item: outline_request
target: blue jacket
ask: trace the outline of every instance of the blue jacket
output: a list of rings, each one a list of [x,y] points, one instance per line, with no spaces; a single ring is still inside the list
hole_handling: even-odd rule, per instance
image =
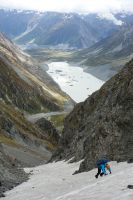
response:
[[[107,174],[106,171],[105,167],[106,169],[106,165],[105,164],[101,164],[100,167],[102,171],[102,173]]]

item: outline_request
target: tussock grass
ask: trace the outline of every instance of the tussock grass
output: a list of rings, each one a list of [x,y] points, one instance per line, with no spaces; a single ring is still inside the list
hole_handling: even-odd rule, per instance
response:
[[[67,114],[60,114],[62,115],[57,115],[51,116],[50,122],[51,121],[53,123],[56,128],[62,127],[63,129],[64,124],[64,120]]]

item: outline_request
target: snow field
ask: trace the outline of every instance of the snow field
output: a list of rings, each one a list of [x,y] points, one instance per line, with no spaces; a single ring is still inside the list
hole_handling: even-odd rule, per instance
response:
[[[66,162],[62,161],[60,162],[52,163],[40,166],[34,168],[26,169],[25,168],[26,172],[33,172],[29,180],[10,191],[6,192],[6,197],[1,200],[106,200],[104,199],[113,200],[133,200],[133,190],[127,188],[127,185],[133,184],[133,164],[128,164],[125,162],[121,163],[111,162],[112,171],[111,175],[104,176],[97,179],[93,176],[97,173],[97,169],[94,169],[88,172],[80,173],[81,174],[72,175],[74,171],[78,169],[80,163],[75,163],[69,164]]]

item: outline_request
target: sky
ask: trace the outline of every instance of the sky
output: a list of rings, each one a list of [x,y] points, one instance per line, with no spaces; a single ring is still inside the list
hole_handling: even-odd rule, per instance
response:
[[[114,13],[122,11],[129,12],[133,12],[133,0],[0,0],[0,8],[6,8],[13,9],[11,8],[20,9],[38,10],[41,11],[50,11],[65,12],[69,12],[86,13],[108,13],[112,12]]]

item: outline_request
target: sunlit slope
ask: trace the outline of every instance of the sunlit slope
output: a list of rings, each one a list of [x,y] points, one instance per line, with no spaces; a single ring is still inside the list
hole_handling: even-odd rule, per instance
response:
[[[1,96],[5,101],[18,107],[26,111],[33,112],[46,111],[50,110],[53,111],[57,110],[62,109],[64,105],[70,98],[59,89],[59,88],[44,71],[41,74],[40,68],[36,66],[38,64],[33,62],[29,57],[22,52],[11,42],[7,39],[1,34],[0,37],[1,38],[0,43],[0,61],[1,75],[0,73],[1,80],[0,85],[1,83]]]

